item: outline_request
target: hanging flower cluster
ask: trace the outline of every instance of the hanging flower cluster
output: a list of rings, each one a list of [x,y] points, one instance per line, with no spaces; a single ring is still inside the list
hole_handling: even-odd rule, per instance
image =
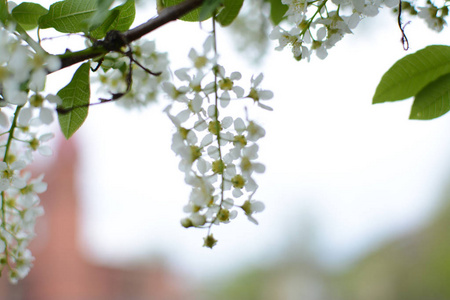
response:
[[[185,175],[185,180],[192,188],[188,203],[183,210],[189,215],[180,222],[185,227],[199,227],[208,228],[208,233],[204,240],[204,246],[212,248],[217,241],[210,232],[211,226],[230,222],[241,210],[253,223],[258,224],[253,214],[262,211],[264,207],[263,203],[252,198],[258,187],[254,179],[254,173],[263,173],[265,169],[264,165],[258,162],[258,140],[265,136],[265,129],[248,118],[235,117],[221,114],[228,108],[249,98],[262,108],[270,110],[272,108],[260,102],[273,98],[272,92],[259,87],[263,78],[262,73],[252,80],[247,93],[238,83],[242,75],[238,72],[227,73],[223,66],[217,65],[217,55],[215,51],[213,34],[204,42],[202,54],[193,49],[188,53],[193,66],[175,71],[176,78],[182,83],[178,86],[169,82],[163,83],[163,89],[173,101],[165,110],[176,129],[172,139],[172,149],[181,159],[178,167]]]
[[[31,173],[25,171],[26,167],[33,161],[33,152],[37,151],[42,155],[48,156],[52,154],[51,148],[44,144],[53,137],[53,133],[42,133],[44,125],[52,123],[54,118],[55,104],[59,104],[61,100],[58,96],[44,93],[45,81],[48,72],[59,68],[60,64],[59,59],[43,52],[33,51],[22,43],[21,39],[12,33],[12,29],[0,28],[0,128],[1,132],[0,153],[2,159],[0,165],[0,271],[8,268],[10,281],[14,283],[28,275],[33,259],[31,253],[27,247],[34,236],[35,219],[43,214],[43,209],[40,203],[39,194],[47,190],[47,184],[43,182],[43,174],[33,179]]]
[[[253,198],[258,187],[253,175],[266,171],[264,165],[258,162],[258,140],[265,136],[265,130],[245,114],[239,117],[227,116],[221,112],[236,102],[251,101],[263,109],[273,110],[263,102],[273,97],[272,92],[261,88],[262,74],[251,78],[247,91],[238,85],[242,75],[238,72],[227,73],[224,67],[217,64],[214,34],[205,41],[202,53],[192,49],[189,53],[190,67],[174,71],[180,86],[169,82],[167,53],[155,52],[155,43],[147,41],[126,45],[125,49],[110,53],[97,60],[99,68],[93,70],[100,85],[99,93],[108,96],[104,101],[113,101],[127,108],[142,107],[156,100],[162,90],[174,101],[164,110],[178,129],[173,137],[172,148],[181,158],[179,167],[185,174],[186,182],[193,187],[187,204],[184,210],[189,215],[180,222],[185,227],[200,227],[209,228],[204,245],[212,248],[217,242],[210,232],[211,227],[234,219],[240,210],[251,221],[257,224],[254,214],[263,210],[265,205]],[[25,169],[34,159],[33,152],[37,151],[42,155],[51,155],[52,151],[45,143],[54,136],[50,133],[45,133],[45,126],[53,123],[57,105],[60,109],[64,103],[59,96],[44,92],[46,77],[49,72],[57,71],[61,66],[60,58],[48,54],[37,44],[32,48],[10,29],[0,28],[0,137],[0,154],[3,158],[0,163],[0,271],[8,270],[10,281],[14,283],[26,276],[32,265],[33,257],[27,246],[33,237],[36,218],[44,213],[38,196],[48,188],[43,180],[44,174],[35,178]],[[72,79],[71,84],[77,84],[86,80]],[[73,109],[85,107],[75,105]],[[70,109],[61,114],[71,113]]]
[[[353,30],[357,27],[361,19],[376,16],[383,5],[392,8],[400,5],[398,0],[304,0],[282,0],[282,3],[289,7],[286,13],[287,19],[286,25],[290,28],[285,30],[282,26],[275,26],[270,34],[270,38],[279,42],[279,46],[275,49],[281,50],[288,46],[291,48],[294,58],[298,60],[305,59],[309,61],[312,51],[321,59],[325,59],[328,54],[328,50],[331,48],[347,34],[351,34]]]
[[[448,25],[445,20],[449,13],[449,10],[447,2],[444,3],[440,6],[430,1],[426,1],[425,6],[421,6],[416,8],[407,2],[404,4],[406,9],[412,14],[416,14],[426,22],[429,28],[438,32],[442,31],[444,25]]]

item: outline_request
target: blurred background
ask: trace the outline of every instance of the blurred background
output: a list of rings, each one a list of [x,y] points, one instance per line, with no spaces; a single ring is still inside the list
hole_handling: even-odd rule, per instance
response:
[[[252,21],[219,31],[219,62],[229,71],[240,71],[244,78],[242,86],[254,74],[264,73],[263,88],[272,90],[276,96],[268,104],[275,109],[272,113],[250,106],[248,113],[266,128],[266,137],[260,142],[260,161],[266,165],[266,173],[255,178],[260,186],[254,198],[265,202],[266,210],[255,216],[260,224],[256,226],[241,215],[231,223],[214,228],[213,234],[220,241],[213,250],[202,247],[205,231],[181,228],[179,221],[183,216],[182,208],[188,200],[189,189],[177,167],[178,160],[170,149],[172,124],[162,112],[167,103],[165,99],[141,111],[126,111],[112,104],[90,107],[89,118],[69,142],[60,137],[54,140],[55,155],[50,159],[40,161],[37,173],[45,172],[49,188],[41,198],[46,214],[38,220],[37,236],[31,245],[36,261],[28,277],[16,286],[9,286],[4,275],[0,280],[0,299],[336,299],[450,299],[450,235],[447,230],[450,225],[450,140],[448,133],[450,118],[447,114],[433,121],[408,121],[411,99],[395,103],[372,105],[371,100],[379,80],[395,61],[430,44],[441,44],[448,35],[448,28],[437,34],[428,29],[423,21],[404,14],[403,22],[412,21],[405,29],[411,48],[407,53],[403,49],[396,16],[384,7],[377,18],[363,19],[353,35],[345,36],[322,62],[314,56],[310,62],[295,62],[288,48],[282,52],[272,51],[276,44],[257,33],[250,42],[237,34],[246,30],[262,33],[264,25],[257,14],[251,13]],[[185,65],[190,47],[200,50],[208,31],[195,23],[174,22],[149,34],[148,38],[156,41],[158,51],[169,51],[173,71]],[[81,48],[83,40],[72,37],[55,39],[48,47],[54,53],[62,53],[68,45]],[[73,68],[50,76],[47,86],[55,93],[70,80]],[[141,3],[135,24],[140,24],[155,14],[155,1]],[[42,1],[47,8],[51,1]]]

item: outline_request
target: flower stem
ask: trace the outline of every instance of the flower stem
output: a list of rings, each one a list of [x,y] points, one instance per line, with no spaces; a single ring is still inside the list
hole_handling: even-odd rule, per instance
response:
[[[221,141],[220,130],[220,124],[218,121],[219,115],[218,104],[219,106],[218,87],[218,75],[217,77],[218,69],[218,65],[217,63],[213,66],[214,78],[214,86],[215,108],[215,123],[218,128],[216,128],[219,157],[219,160],[222,161]],[[220,195],[220,199],[219,210],[209,226],[208,231],[208,236],[212,226],[216,220],[219,214],[222,209],[222,204],[224,200],[224,182],[225,184],[224,178],[223,171],[221,174]],[[213,47],[215,56],[217,57],[217,50],[216,27],[216,22],[214,14],[213,15],[212,21]]]
[[[9,132],[9,135],[7,140],[6,147],[3,159],[4,162],[6,162],[8,154],[12,141],[14,137],[14,131],[17,126],[17,122],[19,113],[21,109],[24,106],[17,106],[17,107],[14,113],[14,117],[10,128],[8,132]]]
[[[9,131],[7,131],[9,135],[7,141],[5,148],[5,154],[4,152],[3,162],[7,162],[9,151],[14,135],[14,131],[17,126],[17,121],[19,113],[22,107],[23,106],[17,106],[16,110],[15,111],[13,120],[10,128]],[[3,190],[1,193],[1,207],[2,223],[2,227],[6,229],[6,203],[5,194]]]

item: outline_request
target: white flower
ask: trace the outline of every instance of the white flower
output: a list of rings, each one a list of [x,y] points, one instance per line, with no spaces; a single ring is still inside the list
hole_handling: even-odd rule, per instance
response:
[[[303,59],[309,59],[309,52],[307,47],[303,46],[303,41],[300,36],[300,29],[297,27],[293,27],[289,32],[285,30],[278,26],[274,27],[274,28],[269,36],[270,39],[278,40],[280,45],[274,49],[280,51],[282,51],[287,45],[291,46],[291,50],[294,56],[294,58],[298,60]]]
[[[196,50],[192,48],[189,52],[188,56],[193,63],[194,67],[199,71],[206,68],[209,68],[215,64],[217,60],[217,56],[214,54],[209,55],[210,52],[213,52],[213,46],[214,40],[212,35],[210,35],[205,41],[203,45],[203,52],[199,54]]]
[[[258,158],[258,153],[257,155],[258,148],[259,148],[257,144],[253,144],[252,146],[243,148],[243,155],[241,160],[240,167],[244,176],[248,178],[249,178],[252,173],[254,172],[259,173],[264,173],[265,169],[265,167],[262,163],[254,162],[252,161]]]
[[[257,220],[253,217],[253,214],[256,213],[263,211],[265,208],[264,203],[260,202],[262,201],[257,201],[249,199],[248,201],[247,199],[241,207],[244,211],[249,220],[255,224],[258,225],[258,224]]]
[[[217,66],[217,74],[220,79],[217,84],[219,89],[223,91],[219,97],[220,99],[220,103],[221,107],[227,107],[231,99],[229,91],[231,91],[235,94],[237,98],[242,98],[244,94],[244,88],[235,85],[235,81],[241,79],[242,75],[238,72],[232,72],[229,77],[226,76],[225,70],[223,66]],[[206,93],[213,93],[216,85],[213,81],[210,84],[206,85],[204,89]]]
[[[39,120],[44,124],[49,125],[53,122],[54,118],[55,109],[45,106],[46,102],[58,105],[62,103],[60,96],[48,94],[45,98],[39,94],[35,94],[30,97],[29,101],[31,106],[22,108],[20,112],[19,119],[19,123],[23,126],[28,126],[30,122],[33,117],[33,113],[37,110],[39,115]]]
[[[192,164],[197,160],[202,160],[202,153],[203,149],[195,145],[192,145],[181,148],[180,148],[178,153],[181,157],[182,159],[179,164],[179,168],[181,172],[182,171],[186,173],[190,172],[192,168]]]
[[[24,249],[26,250],[20,253],[19,251],[19,254],[15,260],[16,264],[16,270],[18,279],[22,279],[26,277],[30,270],[32,265],[33,260],[34,262],[34,258],[32,255],[30,250],[26,249]]]
[[[418,15],[420,18],[424,19],[428,26],[430,28],[439,32],[442,31],[443,27],[446,23],[446,21],[441,17],[437,17],[438,9],[432,4],[427,4],[430,6],[424,7],[418,7],[419,10]]]
[[[297,25],[301,23],[305,17],[306,13],[307,13],[308,1],[306,0],[282,0],[282,3],[288,5],[288,9],[285,15],[288,16],[288,20],[293,23]]]
[[[41,155],[46,156],[51,156],[53,153],[51,147],[47,145],[43,145],[42,143],[44,143],[48,141],[54,137],[54,133],[48,133],[40,135],[37,139],[35,135],[36,134],[31,134],[32,138],[28,143],[29,150],[27,151],[38,151]]]
[[[247,177],[249,178],[246,178],[245,190],[248,192],[255,192],[257,190],[258,186],[258,185],[252,177]]]
[[[192,76],[188,74],[189,69],[187,68],[181,68],[183,69],[179,69],[174,72],[177,78],[183,81],[188,81],[188,85],[191,90],[197,95],[198,93],[202,91],[201,83],[206,74],[205,74],[201,71],[199,71],[195,74]]]
[[[176,126],[177,130],[172,137],[172,144],[171,149],[177,154],[183,156],[187,156],[186,152],[189,152],[190,146],[194,146],[197,143],[198,139],[194,131],[195,130],[184,128],[186,127],[181,126],[184,116],[180,121],[180,114],[174,116],[170,114],[170,110],[171,106],[170,105],[164,110],[174,125]]]
[[[399,1],[397,0],[384,0],[384,3],[387,7],[392,8],[393,8],[399,5]]]
[[[12,163],[8,166],[4,161],[0,162],[0,190],[3,191],[11,186],[18,189],[24,188],[26,185],[26,181],[22,178],[20,176],[17,171],[18,171],[26,167],[26,161],[20,160]]]
[[[354,12],[351,16],[347,18],[347,21],[346,21],[349,28],[350,29],[355,29],[359,23],[361,18],[359,13]]]
[[[324,40],[326,36],[327,32],[326,27],[320,27],[317,31],[317,40],[320,41]]]
[[[12,74],[12,78],[18,83],[22,83],[29,79],[30,74],[32,70],[32,66],[30,66],[30,51],[26,47],[18,46],[11,55],[10,59],[8,63],[8,68]]]
[[[203,226],[206,222],[206,218],[205,215],[203,215],[197,212],[193,212],[188,218],[185,218],[181,220],[181,224],[185,227],[187,228],[192,226],[197,227]]]
[[[323,60],[324,59],[326,58],[328,54],[325,46],[325,43],[321,43],[320,47],[319,47],[316,49],[315,49],[317,57]]]
[[[248,126],[247,127],[247,133],[248,131],[247,139],[250,141],[256,142],[256,141],[265,136],[265,132],[264,128],[252,121],[250,121]]]
[[[253,99],[258,106],[264,109],[271,111],[273,110],[272,108],[266,105],[261,103],[260,100],[268,100],[273,98],[273,92],[268,90],[263,90],[258,87],[260,84],[263,78],[263,74],[261,73],[254,79],[252,75],[251,82],[251,86],[250,93],[246,96],[249,98]]]
[[[182,102],[188,102],[188,97],[187,99],[186,94],[189,90],[188,87],[184,87],[176,88],[175,85],[169,82],[163,82],[162,87],[163,91],[166,92],[171,99]]]
[[[20,82],[17,81],[10,77],[10,78],[5,79],[3,82],[3,95],[5,100],[10,103],[16,105],[24,105],[27,103],[28,99],[28,94],[25,92],[20,90]]]
[[[29,240],[34,237],[33,236],[36,220],[40,216],[44,215],[44,211],[43,207],[39,205],[34,206],[26,209],[21,212],[23,212],[22,229],[27,232],[29,232],[27,239]],[[39,203],[39,199],[35,200],[35,204]]]
[[[297,30],[293,28],[289,32],[277,25],[273,29],[269,36],[270,39],[279,41],[279,46],[275,48],[276,50],[280,51],[284,49],[288,44],[293,45],[297,42],[302,42],[301,40],[299,41],[298,30]]]
[[[30,90],[35,91],[41,91],[44,89],[45,85],[45,81],[47,73],[48,72],[44,69],[40,68],[32,72],[28,86],[29,86]]]
[[[208,181],[200,177],[197,177],[193,180],[189,182],[193,185],[193,188],[190,195],[190,202],[194,205],[198,207],[203,207],[207,205],[211,200],[214,189],[213,185]]]

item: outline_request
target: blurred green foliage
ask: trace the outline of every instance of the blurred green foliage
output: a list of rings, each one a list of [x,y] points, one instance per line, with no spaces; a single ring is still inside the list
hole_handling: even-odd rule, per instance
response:
[[[428,226],[422,229],[388,243],[364,258],[345,273],[341,275],[335,288],[341,294],[340,299],[355,299],[368,300],[375,299],[392,300],[396,299],[421,300],[428,299],[439,300],[450,299],[450,204],[450,196],[446,204]]]
[[[220,287],[213,290],[206,291],[207,295],[205,299],[262,300],[292,300],[297,299],[308,300],[450,300],[450,191],[446,200],[432,220],[422,228],[386,243],[342,271],[338,272],[331,272],[322,266],[308,253],[290,249],[285,254],[281,260],[265,266],[249,268],[226,279],[221,280]]]

